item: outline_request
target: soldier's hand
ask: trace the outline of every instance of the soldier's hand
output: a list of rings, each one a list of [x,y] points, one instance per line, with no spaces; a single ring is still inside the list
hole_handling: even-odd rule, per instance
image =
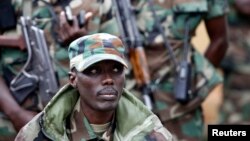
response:
[[[18,38],[18,41],[19,47],[22,51],[23,50],[26,48],[25,40],[23,36],[20,35]]]
[[[11,119],[15,129],[17,130],[15,131],[18,131],[33,118],[37,113],[35,112],[29,111],[24,109],[20,109],[20,110],[14,113],[13,114]]]
[[[64,12],[61,12],[59,17],[60,23],[57,32],[58,32],[58,36],[59,40],[60,41],[62,45],[67,45],[74,40],[78,38],[87,34],[86,24],[90,18],[91,18],[93,14],[90,12],[89,12],[84,15],[85,22],[85,26],[81,27],[80,27],[78,22],[76,16],[73,16],[73,23],[71,25],[68,23]]]

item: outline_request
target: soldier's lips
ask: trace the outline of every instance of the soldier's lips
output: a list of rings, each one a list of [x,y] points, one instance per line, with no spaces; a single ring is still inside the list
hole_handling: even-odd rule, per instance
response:
[[[109,88],[105,88],[99,92],[98,93],[98,97],[102,98],[100,99],[109,100],[113,100],[117,99],[118,93],[114,88],[110,87]]]
[[[101,98],[101,99],[111,101],[117,99],[117,95],[115,94],[102,94],[98,96]]]

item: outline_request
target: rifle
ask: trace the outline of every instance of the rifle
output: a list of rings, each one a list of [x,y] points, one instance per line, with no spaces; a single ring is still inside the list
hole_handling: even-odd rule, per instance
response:
[[[186,104],[191,98],[191,65],[189,57],[189,43],[188,45],[189,37],[189,25],[188,20],[187,20],[185,28],[185,32],[184,51],[184,55],[182,59],[177,63],[173,50],[169,43],[164,31],[163,27],[161,26],[160,21],[157,16],[156,13],[156,12],[153,6],[153,1],[151,0],[147,0],[150,9],[152,13],[156,24],[155,26],[158,30],[162,36],[164,40],[164,45],[167,50],[169,53],[169,54],[174,66],[175,75],[174,84],[174,95],[176,100],[183,104]],[[158,80],[158,84],[160,81],[162,80]]]
[[[131,8],[132,8],[129,0],[113,0],[115,11],[116,17],[120,31],[121,31],[121,36],[124,43],[128,50],[129,59],[130,59],[133,71],[137,84],[140,88],[142,92],[143,100],[146,106],[151,110],[154,108],[154,105],[153,90],[150,84],[151,82],[148,66],[145,53],[142,44],[142,40],[140,36],[138,28],[137,28],[134,14]]]
[[[37,91],[40,96],[42,100],[42,104],[45,106],[58,90],[59,86],[58,80],[56,78],[55,71],[53,67],[51,59],[49,54],[47,45],[45,40],[44,33],[42,30],[33,25],[32,21],[28,18],[21,17],[20,19],[22,30],[23,36],[25,40],[26,46],[28,53],[28,58],[24,66],[19,74],[12,80],[10,85],[10,89],[14,97],[20,105],[29,95],[30,95]]]

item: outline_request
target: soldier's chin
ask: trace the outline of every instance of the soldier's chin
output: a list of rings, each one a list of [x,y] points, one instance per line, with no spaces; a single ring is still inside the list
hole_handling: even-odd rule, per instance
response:
[[[100,105],[99,107],[99,111],[102,112],[107,112],[114,111],[116,109],[118,102],[114,102],[108,101],[110,102],[106,102]]]

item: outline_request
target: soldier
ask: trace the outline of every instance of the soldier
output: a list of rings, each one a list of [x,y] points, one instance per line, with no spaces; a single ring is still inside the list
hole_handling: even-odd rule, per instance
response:
[[[176,58],[176,62],[180,62],[185,55],[183,49],[185,53],[185,39],[189,42],[194,35],[194,31],[201,20],[205,21],[206,26],[211,42],[205,54],[206,59],[192,47],[190,43],[187,44],[192,48],[189,48],[190,57],[187,61],[191,62],[192,66],[190,74],[192,78],[190,82],[191,86],[190,92],[188,94],[189,98],[187,102],[183,104],[179,102],[175,97],[174,92],[175,87],[180,84],[174,82],[176,78],[175,69],[173,61],[163,44],[164,40],[157,30],[157,24],[153,22],[152,11],[149,10],[147,5],[140,7],[141,11],[138,21],[139,28],[143,31],[146,43],[146,53],[152,78],[157,80],[159,77],[163,77],[161,82],[157,85],[159,94],[156,95],[156,108],[159,110],[158,115],[163,123],[173,134],[175,140],[196,141],[202,140],[203,132],[203,120],[201,104],[213,88],[218,84],[222,82],[222,78],[216,71],[213,66],[218,66],[227,48],[227,43],[225,13],[226,4],[224,0],[191,1],[187,1],[172,1],[172,3],[168,1],[154,1],[156,12],[166,35],[170,46],[174,51],[174,55]],[[168,69],[163,76],[161,72],[168,67]],[[188,27],[188,35],[185,33]],[[146,16],[148,18],[142,18]]]
[[[68,65],[69,65],[67,53],[67,49],[70,42],[77,38],[87,34],[102,32],[108,32],[104,30],[109,29],[108,33],[115,35],[117,35],[117,30],[111,30],[112,28],[104,26],[104,24],[101,20],[105,17],[105,13],[101,13],[101,7],[107,7],[103,6],[102,2],[97,0],[92,1],[90,0],[50,0],[44,1],[40,0],[36,0],[34,4],[36,8],[33,13],[32,17],[36,22],[37,26],[38,26],[45,31],[47,40],[50,47],[50,51],[51,55],[54,59],[60,80],[60,84],[63,85],[67,83],[68,79]],[[70,10],[64,10],[68,8]],[[88,3],[88,5],[85,4]]]
[[[125,80],[125,75],[124,70],[127,66],[124,55],[125,50],[121,40],[117,37],[106,33],[98,33],[91,35],[81,37],[71,43],[69,47],[70,69],[69,75],[70,83],[66,84],[49,103],[45,109],[25,126],[20,131],[15,140],[17,141],[36,140],[36,139],[43,140],[104,140],[109,141],[113,140],[136,141],[143,140],[168,141],[172,141],[171,134],[163,126],[157,116],[150,111],[145,105],[124,88]]]
[[[229,37],[229,48],[225,57],[221,65],[224,71],[225,76],[225,80],[224,87],[225,93],[224,102],[222,106],[221,113],[221,123],[233,124],[234,123],[249,123],[250,119],[249,109],[250,103],[250,87],[249,83],[250,78],[249,67],[250,66],[249,61],[249,57],[250,45],[249,41],[250,35],[250,23],[248,19],[250,15],[249,7],[250,5],[250,0],[232,0],[234,1],[229,1],[230,11],[228,15],[229,31],[230,32]]]
[[[155,21],[145,1],[133,1],[137,10],[138,26],[145,39],[146,51],[153,80],[154,79],[163,78],[162,76],[172,76],[170,77],[164,77],[159,85],[157,83],[158,91],[162,97],[168,96],[166,98],[160,99],[156,97],[156,104],[158,108],[163,109],[161,113],[165,113],[166,115],[159,114],[161,119],[168,128],[175,134],[176,138],[189,140],[197,138],[199,141],[202,134],[202,113],[200,105],[209,92],[214,86],[222,81],[221,77],[217,74],[212,66],[205,59],[205,58],[193,49],[190,54],[193,66],[194,66],[193,73],[193,82],[197,87],[193,89],[192,94],[194,98],[186,105],[182,105],[173,98],[173,75],[168,70],[174,70],[170,66],[170,61],[163,45],[163,41],[158,31],[155,35],[154,33],[156,26],[153,21]],[[156,1],[157,7],[157,15],[159,16],[169,41],[171,42],[171,46],[175,48],[175,52],[179,52],[183,50],[182,48],[184,36],[184,25],[190,25],[189,30],[190,35],[188,41],[194,35],[194,31],[199,22],[203,19],[206,21],[208,32],[211,37],[211,43],[210,47],[206,53],[206,56],[211,60],[214,65],[217,65],[222,57],[226,48],[225,31],[225,23],[224,19],[226,4],[221,0],[214,1],[210,0],[204,1],[197,1],[197,0],[185,2],[185,1],[172,2],[166,1]],[[86,12],[90,11],[93,15],[87,26],[88,33],[105,32],[117,35],[119,35],[119,30],[114,17],[112,17],[112,2],[107,0],[102,1],[98,0],[83,0],[81,1],[72,1],[71,6],[78,10],[83,8]],[[180,52],[178,58],[182,56]],[[185,23],[189,20],[189,24]],[[162,57],[158,61],[158,57]],[[217,53],[223,53],[218,55]],[[77,4],[73,2],[78,2]]]
[[[0,71],[0,85],[1,89],[0,100],[0,111],[1,109],[0,118],[0,140],[13,140],[15,136],[17,131],[30,120],[34,116],[43,109],[44,106],[41,102],[40,98],[37,94],[31,95],[22,103],[17,103],[13,97],[10,91],[9,87],[12,80],[20,71],[26,62],[27,60],[27,51],[24,49],[26,45],[21,34],[20,26],[16,25],[20,16],[27,16],[31,17],[32,11],[34,11],[33,16],[37,23],[41,28],[45,28],[46,23],[41,20],[42,15],[47,15],[46,11],[38,10],[42,7],[44,7],[44,3],[39,3],[39,5],[35,5],[32,1],[12,0],[14,1],[4,0],[6,1],[1,1],[0,6],[3,11],[0,12],[1,18],[0,22],[1,26],[0,33],[1,31],[0,40],[1,38]],[[53,60],[57,67],[59,74],[59,78],[62,86],[65,82],[65,77],[68,78],[68,69],[63,68],[62,64],[66,64],[68,68],[68,62],[63,60],[67,53],[66,48],[63,50],[57,50],[57,52],[63,59],[55,57]],[[45,30],[47,40],[50,46],[50,52],[52,56],[55,51],[54,49],[55,45],[59,45],[52,41],[53,34]],[[13,25],[4,26],[6,21],[9,25],[9,23],[13,22]],[[63,40],[62,38],[62,42],[66,40],[71,40],[73,39],[65,38],[65,34]],[[80,36],[85,33],[82,28]],[[40,16],[39,20],[34,17]],[[3,13],[5,12],[9,14]]]
[[[24,51],[25,44],[21,37],[20,39],[21,32],[17,24],[17,20],[21,14],[22,15],[30,12],[25,12],[22,8],[22,1],[18,0],[8,1],[10,0],[4,0],[0,2],[1,16],[1,25],[0,29],[1,33],[0,38],[1,38],[0,69],[0,85],[1,89],[0,100],[0,140],[8,141],[9,140],[14,140],[16,132],[34,116],[39,108],[38,104],[36,100],[38,95],[34,95],[30,97],[21,105],[17,103],[10,92],[9,86],[11,81],[24,65],[26,61],[27,57],[27,53],[25,49]],[[5,42],[7,44],[15,44],[12,49],[10,45],[4,45],[3,37],[5,39],[12,39]],[[6,23],[11,24],[12,22],[12,26],[6,26],[5,27]],[[27,2],[23,5],[27,6]]]
[[[173,64],[169,54],[163,44],[165,42],[157,28],[159,26],[156,23],[149,5],[145,0],[133,0],[132,3],[136,12],[137,21],[138,27],[144,38],[144,44],[150,71],[153,80],[156,80],[157,92],[160,93],[155,95],[156,103],[156,112],[159,116],[166,127],[171,130],[177,140],[201,140],[203,133],[203,121],[201,104],[212,89],[218,84],[222,82],[222,78],[216,71],[213,66],[218,66],[227,48],[226,25],[225,17],[227,6],[226,1],[222,0],[208,0],[204,1],[200,0],[186,1],[165,1],[155,0],[154,6],[156,11],[156,14],[171,46],[173,48],[176,60],[180,60],[183,56],[184,47],[183,46],[185,38],[190,47],[188,52],[189,60],[192,64],[192,89],[189,93],[191,97],[188,103],[184,105],[179,102],[175,99],[173,94],[174,86],[174,78],[175,74]],[[105,32],[120,36],[119,28],[116,23],[115,17],[113,16],[112,1],[104,0],[103,1],[97,0],[82,0],[81,5],[74,7],[77,9],[83,9],[87,12],[92,12],[92,17],[87,27],[88,33]],[[189,42],[194,35],[194,31],[201,20],[205,21],[207,29],[211,42],[205,54],[209,61],[196,51]],[[184,35],[186,27],[189,29],[187,37]],[[132,88],[131,84],[126,87]],[[211,61],[212,65],[208,62]]]

